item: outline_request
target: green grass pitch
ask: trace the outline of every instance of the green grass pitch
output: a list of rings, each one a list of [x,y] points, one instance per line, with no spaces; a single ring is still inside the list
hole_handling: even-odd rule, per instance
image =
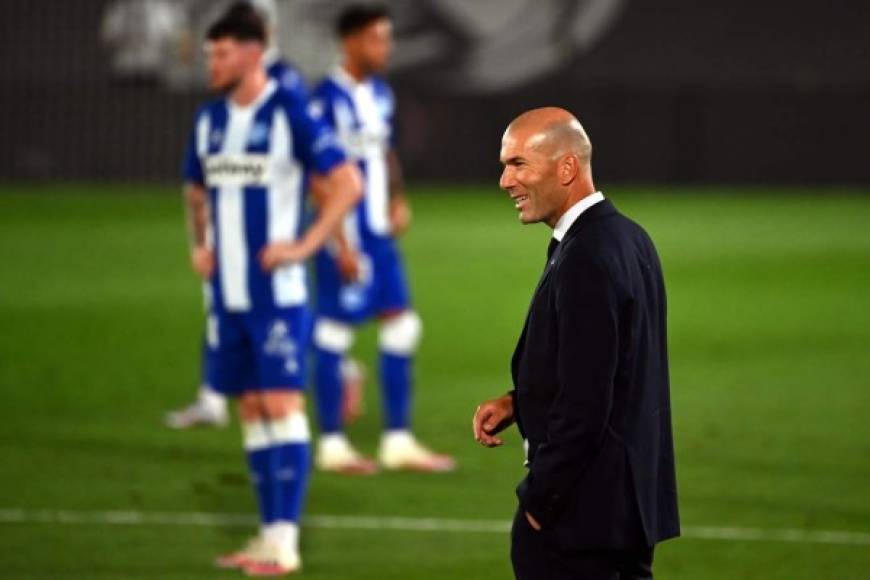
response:
[[[870,195],[861,191],[619,188],[605,191],[623,211],[645,226],[659,246],[669,290],[672,388],[683,525],[870,533]],[[163,412],[190,399],[198,380],[198,354],[202,323],[199,285],[188,269],[181,201],[170,189],[115,186],[6,186],[0,194],[0,510],[38,510],[253,513],[254,504],[244,470],[237,423],[222,431],[171,432],[162,426]],[[509,520],[514,508],[513,486],[522,476],[520,438],[510,433],[506,447],[488,451],[473,443],[469,423],[477,402],[509,389],[509,358],[543,261],[548,233],[544,226],[520,227],[508,198],[494,187],[419,188],[412,192],[416,223],[403,244],[425,335],[417,369],[415,429],[427,443],[458,456],[461,468],[451,475],[382,474],[366,480],[315,474],[307,507],[308,514]],[[238,573],[213,570],[211,557],[241,542],[250,530],[241,527],[76,524],[0,521],[0,578],[238,578]],[[305,528],[304,536],[305,579],[474,579],[510,577],[507,534],[493,533]],[[870,568],[869,543],[704,539],[692,535],[660,546],[656,555],[658,579],[834,579],[863,577]],[[349,431],[364,451],[374,452],[380,425],[378,388],[369,380],[366,416]],[[365,360],[374,354],[375,334],[368,328],[355,349]]]

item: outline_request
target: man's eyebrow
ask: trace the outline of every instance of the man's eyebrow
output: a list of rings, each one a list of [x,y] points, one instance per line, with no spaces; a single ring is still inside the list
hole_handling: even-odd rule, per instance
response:
[[[513,156],[503,161],[504,166],[505,165],[514,165],[518,163],[519,162],[525,160],[520,156]]]

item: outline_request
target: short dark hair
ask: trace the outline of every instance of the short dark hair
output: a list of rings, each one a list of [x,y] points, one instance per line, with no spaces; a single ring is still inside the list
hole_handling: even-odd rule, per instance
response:
[[[340,39],[352,35],[378,20],[385,18],[390,18],[391,14],[387,5],[379,3],[360,3],[347,6],[340,14],[336,22],[336,32]]]
[[[255,41],[265,44],[267,35],[265,22],[250,3],[245,1],[241,1],[233,4],[208,28],[206,36],[207,40],[216,40],[224,38],[230,38],[240,41]]]

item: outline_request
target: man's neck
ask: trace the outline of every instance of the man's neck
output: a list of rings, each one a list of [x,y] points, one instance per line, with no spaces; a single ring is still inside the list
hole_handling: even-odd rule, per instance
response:
[[[235,105],[242,107],[248,106],[258,98],[265,87],[268,81],[265,73],[261,68],[256,71],[245,76],[236,88],[231,93],[230,98]]]
[[[362,66],[346,58],[342,63],[342,69],[352,78],[358,83],[364,81],[369,75],[367,71]]]
[[[595,192],[594,188],[587,190],[571,192],[567,197],[564,203],[555,216],[550,218],[546,223],[552,229],[554,230],[559,221],[569,209],[582,200]]]

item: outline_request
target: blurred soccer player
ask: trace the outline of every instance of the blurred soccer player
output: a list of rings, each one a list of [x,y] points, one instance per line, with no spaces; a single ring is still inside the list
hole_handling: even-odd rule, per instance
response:
[[[254,0],[251,5],[263,21],[267,31],[267,47],[263,57],[263,64],[269,77],[275,80],[280,88],[302,102],[307,100],[308,90],[302,73],[290,62],[280,55],[277,45],[278,30],[277,25],[276,5],[273,0]],[[203,382],[200,387],[196,400],[187,406],[166,414],[166,426],[177,429],[184,429],[196,426],[209,426],[224,427],[228,422],[229,416],[226,398],[207,383],[205,377],[205,347],[203,353]]]
[[[329,127],[308,115],[304,104],[279,88],[265,73],[262,62],[265,40],[264,23],[247,3],[235,4],[208,30],[206,43],[210,87],[224,95],[204,105],[197,114],[185,164],[186,196],[192,242],[191,258],[194,270],[210,283],[211,296],[207,330],[207,379],[217,392],[238,398],[244,445],[260,508],[261,532],[242,550],[218,559],[219,566],[243,568],[250,576],[279,575],[300,569],[298,521],[303,504],[309,472],[309,428],[304,409],[305,356],[310,328],[304,260],[318,249],[361,196],[358,170],[346,160]],[[324,192],[318,218],[302,233],[303,182],[308,169],[322,175]]]
[[[434,453],[419,443],[410,430],[412,362],[421,334],[421,320],[411,307],[405,272],[395,238],[409,226],[410,213],[403,189],[398,161],[391,144],[394,102],[391,90],[379,74],[385,71],[392,47],[391,20],[387,9],[379,5],[355,5],[347,7],[338,18],[337,32],[341,42],[342,63],[315,89],[310,108],[334,128],[342,144],[361,168],[364,178],[364,198],[353,213],[345,218],[341,234],[317,255],[317,318],[314,333],[317,401],[321,432],[316,454],[316,464],[321,470],[365,475],[377,470],[376,462],[361,455],[350,443],[343,431],[341,408],[342,386],[339,364],[353,343],[355,326],[376,317],[379,321],[379,363],[385,426],[378,453],[382,467],[393,470],[450,471],[456,466],[452,458]]]

